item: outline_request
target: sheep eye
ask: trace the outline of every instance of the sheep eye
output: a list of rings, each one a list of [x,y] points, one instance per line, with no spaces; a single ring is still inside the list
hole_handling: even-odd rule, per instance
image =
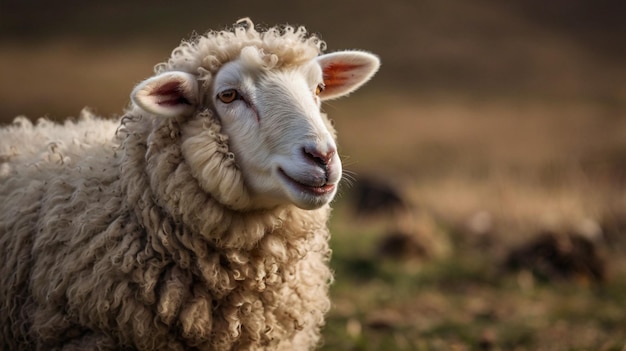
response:
[[[319,83],[321,84],[318,84],[315,91],[315,95],[317,96],[321,94],[325,88],[325,85],[323,83]]]
[[[228,89],[221,92],[217,95],[218,99],[224,103],[228,104],[240,98],[240,95],[236,89]]]

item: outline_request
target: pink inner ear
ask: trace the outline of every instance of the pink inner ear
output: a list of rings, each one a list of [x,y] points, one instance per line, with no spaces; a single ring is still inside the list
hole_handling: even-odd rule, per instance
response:
[[[348,80],[352,78],[352,75],[348,74],[352,71],[359,69],[365,65],[361,64],[354,64],[338,63],[334,63],[324,67],[323,76],[324,83],[328,89],[328,87],[332,87],[344,85]]]
[[[180,86],[180,82],[172,81],[160,86],[155,90],[148,95],[158,97],[157,105],[161,105],[170,106],[175,106],[183,104],[191,105],[190,101],[184,96],[183,91]]]

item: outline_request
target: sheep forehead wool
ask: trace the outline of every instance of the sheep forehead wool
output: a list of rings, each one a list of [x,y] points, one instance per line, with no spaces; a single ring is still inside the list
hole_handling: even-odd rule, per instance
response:
[[[268,68],[298,65],[311,60],[321,53],[325,48],[325,42],[314,35],[309,34],[304,27],[295,28],[289,25],[272,27],[265,30],[257,31],[253,23],[247,17],[238,21],[232,30],[212,31],[187,41],[182,42],[180,46],[174,49],[169,60],[155,66],[155,73],[177,70],[198,75],[201,81],[209,82],[222,65],[237,58],[243,48],[251,46],[255,47],[265,54],[265,62]]]

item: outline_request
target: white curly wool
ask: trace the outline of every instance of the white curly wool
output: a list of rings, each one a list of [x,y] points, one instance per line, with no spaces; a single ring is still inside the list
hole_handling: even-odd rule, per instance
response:
[[[35,125],[22,116],[0,131],[0,326],[0,350],[311,350],[318,344],[325,314],[329,309],[328,287],[331,281],[327,221],[341,171],[334,147],[335,133],[325,115],[319,112],[320,100],[348,94],[369,79],[378,67],[378,60],[371,54],[353,52],[319,55],[324,43],[301,28],[277,27],[258,32],[247,18],[230,30],[209,33],[182,44],[167,62],[156,67],[157,74],[137,86],[132,95],[134,103],[119,121],[98,118],[85,111],[78,120],[57,124],[40,119]]]

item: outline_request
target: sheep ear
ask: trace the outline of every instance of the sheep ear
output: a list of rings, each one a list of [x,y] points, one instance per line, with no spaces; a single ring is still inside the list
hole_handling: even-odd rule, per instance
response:
[[[377,56],[369,53],[358,51],[341,51],[322,55],[317,57],[317,61],[321,67],[323,72],[323,80],[326,88],[320,93],[320,99],[327,100],[337,98],[348,94],[356,90],[371,78],[377,71],[380,65],[380,61]]]
[[[146,80],[137,85],[131,94],[132,101],[138,106],[147,112],[164,117],[170,117],[188,114],[195,110],[198,100],[198,83],[195,75],[183,72],[173,71],[163,73]]]

